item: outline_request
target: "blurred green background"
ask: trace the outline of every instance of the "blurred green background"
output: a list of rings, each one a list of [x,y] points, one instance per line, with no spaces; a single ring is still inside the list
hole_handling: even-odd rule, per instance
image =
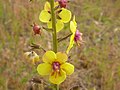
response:
[[[70,9],[73,15],[76,15],[76,20],[78,24],[78,30],[83,33],[83,39],[85,43],[79,47],[75,45],[75,46],[71,51],[69,55],[70,57],[68,61],[75,65],[75,70],[74,74],[68,77],[65,82],[61,84],[61,90],[120,90],[120,0],[71,0],[67,8]],[[46,26],[38,20],[39,14],[43,7],[45,0],[34,0],[30,3],[29,0],[0,0],[0,90],[26,90],[30,86],[28,81],[34,77],[37,78],[42,79],[42,77],[38,75],[34,66],[27,62],[23,55],[25,51],[30,51],[30,43],[36,43],[44,47],[44,49],[49,50],[51,49],[52,42],[52,38],[50,33],[43,31],[41,36],[34,36],[31,25],[35,22],[40,25]],[[69,43],[69,38],[64,41],[60,42],[58,49],[60,51],[65,51]],[[58,38],[66,35],[70,32],[68,24],[65,24],[64,30],[60,31]],[[39,54],[40,58],[45,53],[41,50],[34,50]]]

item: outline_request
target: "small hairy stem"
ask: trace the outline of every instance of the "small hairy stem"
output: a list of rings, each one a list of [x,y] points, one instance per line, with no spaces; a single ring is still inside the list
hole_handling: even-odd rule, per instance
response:
[[[43,29],[49,32],[53,32],[53,30],[45,27],[42,27]]]
[[[45,52],[47,51],[42,47],[39,45],[32,43],[32,45],[29,45],[33,48],[30,50],[37,49],[41,49]]]
[[[56,19],[54,9],[54,0],[50,0],[51,10],[51,16],[52,24],[53,34],[52,32],[53,38],[53,50],[56,54],[57,52],[57,39],[56,26]]]
[[[60,42],[66,39],[72,35],[72,33],[70,33],[70,34],[62,38],[58,38],[58,42]]]

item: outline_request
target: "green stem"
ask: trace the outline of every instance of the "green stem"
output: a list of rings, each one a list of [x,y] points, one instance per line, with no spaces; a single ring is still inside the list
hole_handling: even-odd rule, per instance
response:
[[[56,85],[57,89],[56,87],[56,90],[59,90],[59,85]]]
[[[54,0],[50,0],[51,9],[51,13],[52,27],[53,31],[52,36],[53,34],[53,50],[56,54],[57,52],[57,42],[58,44],[57,39],[56,24],[56,20],[55,13],[54,9],[55,11],[54,6]],[[59,85],[55,85],[56,90],[59,90]]]
[[[72,33],[70,33],[70,34],[62,38],[57,39],[58,41],[58,43],[66,39],[72,35]]]
[[[51,10],[51,16],[52,24],[53,34],[52,32],[53,38],[53,50],[56,54],[57,52],[57,39],[56,26],[56,19],[54,9],[54,0],[50,0]]]

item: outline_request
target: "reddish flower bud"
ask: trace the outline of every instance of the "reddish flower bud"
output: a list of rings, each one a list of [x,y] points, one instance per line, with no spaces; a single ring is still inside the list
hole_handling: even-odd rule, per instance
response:
[[[40,26],[34,23],[33,27],[34,35],[39,34],[41,35],[41,30]]]
[[[66,0],[56,0],[58,1],[61,8],[66,8],[68,1]]]

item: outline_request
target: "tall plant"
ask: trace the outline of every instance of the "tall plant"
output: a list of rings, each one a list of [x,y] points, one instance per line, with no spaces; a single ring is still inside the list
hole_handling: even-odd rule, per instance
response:
[[[82,39],[82,33],[79,32],[79,30],[77,30],[77,24],[75,20],[75,15],[73,15],[73,19],[71,21],[72,15],[71,11],[67,9],[68,1],[66,0],[49,0],[45,2],[44,8],[41,12],[39,16],[39,20],[42,22],[47,24],[47,28],[43,27],[45,30],[46,28],[48,32],[50,30],[52,33],[53,45],[53,50],[46,51],[42,58],[43,62],[44,63],[40,63],[37,67],[37,70],[38,74],[43,75],[49,75],[49,79],[50,83],[55,84],[55,86],[56,90],[59,90],[59,85],[65,80],[67,75],[71,75],[74,71],[74,66],[71,64],[67,62],[69,52],[73,46],[75,44],[79,45],[83,42]],[[63,40],[70,36],[70,45],[69,43],[68,47],[64,53],[63,52],[59,52],[57,51],[58,47],[58,41],[57,36],[60,31],[64,28],[64,23],[70,23],[70,28],[71,34],[62,38],[61,40]],[[34,64],[39,61],[39,56],[33,51],[29,52],[26,52],[25,54],[28,58],[32,60],[33,64]],[[33,30],[36,36],[36,34],[41,34],[41,30],[40,26],[39,26],[34,23],[33,28]]]

